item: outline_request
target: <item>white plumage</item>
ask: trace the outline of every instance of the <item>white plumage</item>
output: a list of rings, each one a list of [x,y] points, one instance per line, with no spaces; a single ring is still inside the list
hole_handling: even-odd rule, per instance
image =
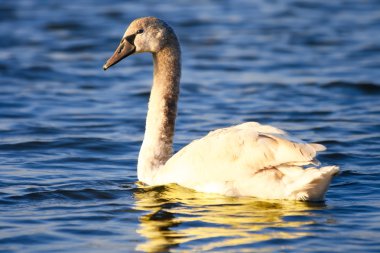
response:
[[[215,193],[233,196],[253,196],[262,198],[273,199],[322,200],[332,176],[338,172],[338,167],[330,166],[319,169],[312,167],[305,170],[301,166],[310,165],[319,165],[315,159],[316,153],[325,149],[321,144],[310,144],[290,141],[288,136],[281,130],[273,127],[259,124],[255,122],[249,122],[239,125],[213,131],[201,139],[194,141],[182,149],[167,161],[152,180],[152,184],[163,184],[175,182],[183,186],[204,192]]]
[[[324,146],[319,144],[302,142],[290,137],[283,131],[274,127],[253,122],[246,123],[213,131],[203,138],[193,141],[178,152],[172,156],[172,145],[180,76],[180,47],[174,32],[165,22],[153,17],[148,17],[134,20],[126,31],[119,47],[105,65],[105,70],[130,54],[142,52],[153,52],[154,66],[154,80],[150,98],[144,140],[140,152],[138,164],[138,176],[140,181],[150,185],[156,185],[174,183],[203,192],[216,193],[231,196],[250,196],[269,199],[284,199],[318,201],[323,199],[332,178],[340,170],[335,166],[328,166],[317,169],[311,165],[318,166],[319,162],[315,159],[317,152],[325,150]]]

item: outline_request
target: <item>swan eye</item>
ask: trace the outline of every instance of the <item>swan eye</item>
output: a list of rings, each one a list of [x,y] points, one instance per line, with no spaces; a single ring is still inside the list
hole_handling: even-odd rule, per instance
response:
[[[144,32],[144,30],[143,29],[139,29],[136,33],[136,34],[140,34]]]

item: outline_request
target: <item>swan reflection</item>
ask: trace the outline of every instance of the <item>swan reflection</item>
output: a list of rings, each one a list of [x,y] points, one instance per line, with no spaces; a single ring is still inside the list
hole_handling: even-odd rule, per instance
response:
[[[310,211],[325,208],[323,203],[316,204],[288,201],[265,201],[252,198],[233,198],[211,194],[201,193],[175,185],[168,185],[155,187],[139,187],[135,193],[136,204],[135,208],[147,213],[140,217],[140,226],[137,232],[147,240],[135,249],[146,252],[164,252],[181,245],[181,250],[191,250],[200,251],[224,249],[232,251],[234,246],[240,245],[239,250],[243,244],[252,249],[253,244],[280,239],[296,239],[311,235],[307,229],[295,229],[314,223]]]

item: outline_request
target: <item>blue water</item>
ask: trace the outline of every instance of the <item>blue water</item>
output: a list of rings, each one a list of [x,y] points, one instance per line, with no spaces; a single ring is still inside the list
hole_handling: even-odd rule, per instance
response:
[[[358,1],[234,0],[150,1],[92,0],[61,1],[25,0],[1,0],[0,8],[0,252],[7,252],[318,252],[380,252],[380,2],[376,0]],[[252,198],[232,198],[198,193],[176,186],[144,187],[136,185],[136,160],[143,135],[148,95],[151,83],[152,61],[150,55],[136,55],[105,72],[101,66],[115,49],[128,23],[136,17],[152,15],[165,19],[177,32],[182,44],[183,58],[183,76],[175,143],[176,150],[213,129],[247,121],[258,121],[279,127],[304,140],[322,143],[329,149],[318,157],[325,164],[335,164],[341,166],[341,174],[335,178],[323,204],[286,201],[265,201]]]

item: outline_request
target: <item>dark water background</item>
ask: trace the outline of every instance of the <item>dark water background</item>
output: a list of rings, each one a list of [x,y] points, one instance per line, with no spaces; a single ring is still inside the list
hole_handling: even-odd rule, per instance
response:
[[[123,1],[79,0],[73,1],[1,0],[0,8],[0,252],[191,252],[380,252],[380,130],[380,1],[302,1],[248,0],[226,1]],[[152,63],[150,55],[135,56],[104,73],[101,67],[116,47],[127,25],[132,19],[153,14],[164,19],[173,26],[181,40],[183,53],[183,78],[175,145],[176,149],[216,128],[248,121],[268,123],[286,130],[300,138],[325,144],[329,149],[318,157],[325,164],[340,165],[342,173],[334,179],[325,202],[312,204],[284,201],[264,201],[251,198],[228,198],[197,193],[175,186],[165,186],[146,188],[136,185],[136,160],[143,135],[146,107],[151,81]]]

